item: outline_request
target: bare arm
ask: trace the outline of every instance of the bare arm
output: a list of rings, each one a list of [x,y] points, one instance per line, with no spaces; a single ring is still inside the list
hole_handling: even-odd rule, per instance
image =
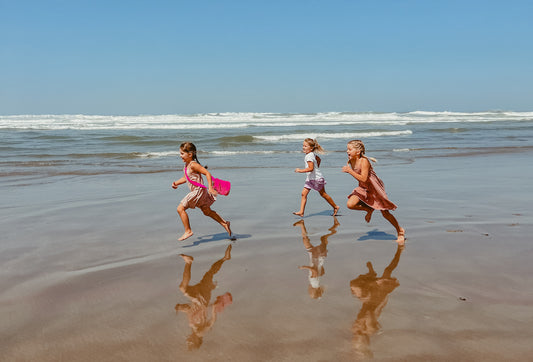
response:
[[[304,169],[297,168],[296,167],[295,172],[299,173],[303,173],[312,172],[314,169],[314,163],[311,161],[307,161],[308,167]]]
[[[180,178],[179,180],[175,181],[172,183],[172,187],[173,189],[177,189],[179,185],[186,183],[186,181],[185,177]]]
[[[349,164],[349,163],[342,168],[343,172],[348,173],[361,182],[366,182],[368,179],[368,177],[370,169],[370,163],[367,158],[362,158],[361,161],[361,173],[359,173],[355,172]]]
[[[214,303],[213,302],[211,314],[211,318],[208,322],[207,325],[207,330],[211,329],[214,324],[216,321],[217,317],[216,304]]]

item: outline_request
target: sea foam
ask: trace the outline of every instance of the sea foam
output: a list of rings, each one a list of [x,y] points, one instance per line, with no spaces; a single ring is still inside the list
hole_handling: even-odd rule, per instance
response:
[[[476,112],[472,113],[415,111],[404,113],[390,113],[368,112],[359,113],[339,112],[290,114],[278,113],[227,113],[180,115],[138,115],[134,116],[92,115],[14,115],[0,116],[0,129],[43,130],[63,130],[70,129],[74,130],[139,129],[167,129],[171,130],[204,129],[231,129],[253,127],[289,127],[351,125],[399,125],[433,123],[444,123],[457,122],[466,123],[516,121],[533,121],[533,112]]]

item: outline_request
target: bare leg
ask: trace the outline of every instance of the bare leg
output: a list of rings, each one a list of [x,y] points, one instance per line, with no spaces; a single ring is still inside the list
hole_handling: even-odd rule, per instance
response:
[[[225,260],[226,261],[231,259],[231,254],[232,246],[230,243],[226,249],[225,254],[223,260]]]
[[[334,217],[333,215],[334,223],[332,227],[328,229],[331,232],[320,237],[321,243],[321,244],[326,245],[328,244],[328,240],[329,236],[333,235],[337,232],[337,228],[340,224],[337,219],[335,215]]]
[[[340,207],[337,205],[335,203],[329,194],[326,193],[325,188],[324,188],[318,193],[333,207],[333,211],[334,210],[332,215],[335,216],[336,216],[338,211],[339,211]]]
[[[306,249],[309,249],[313,247],[313,246],[310,242],[307,231],[305,225],[304,220],[302,219],[292,225],[295,226],[300,225],[301,229],[302,239],[304,245]]]
[[[391,275],[393,271],[397,266],[399,262],[401,253],[404,249],[404,247],[400,245],[399,244],[397,250],[393,259],[387,268],[386,267],[383,273],[382,278],[391,278]]]
[[[194,259],[192,256],[189,256],[184,254],[180,254],[180,255],[184,260],[186,264],[185,264],[182,281],[179,287],[182,292],[186,292],[185,291],[189,284],[191,277],[191,271],[192,263]]]
[[[300,210],[297,212],[293,212],[293,214],[299,216],[303,217],[307,201],[307,197],[311,189],[303,188],[301,195],[301,201]]]
[[[348,199],[347,206],[347,208],[354,210],[359,210],[368,212],[365,216],[365,220],[368,224],[370,222],[374,209],[362,202],[357,196],[353,195]]]
[[[382,210],[381,212],[385,219],[387,219],[395,228],[397,232],[398,237],[397,240],[398,244],[403,244],[405,241],[405,230],[401,227],[400,227],[398,222],[394,216],[387,210]]]
[[[202,208],[202,211],[205,215],[210,217],[224,227],[224,228],[228,233],[231,238],[232,234],[230,227],[230,222],[223,219],[221,217],[217,212],[213,210],[209,207],[206,207]]]
[[[232,246],[231,244],[226,248],[225,252],[224,257],[218,260],[214,263],[213,263],[211,267],[204,275],[200,283],[201,285],[208,284],[212,284],[207,282],[211,281],[212,282],[214,276],[221,268],[224,262],[231,259],[231,254]]]
[[[177,240],[182,241],[188,238],[193,235],[193,232],[190,226],[190,224],[188,216],[186,212],[186,208],[182,205],[180,204],[177,209],[177,211],[182,221],[185,230],[183,235]]]

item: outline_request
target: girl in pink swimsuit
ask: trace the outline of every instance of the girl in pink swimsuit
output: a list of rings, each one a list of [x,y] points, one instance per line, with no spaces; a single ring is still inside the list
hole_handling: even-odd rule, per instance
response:
[[[205,215],[210,217],[224,227],[232,239],[232,234],[229,221],[222,219],[218,213],[210,208],[216,199],[216,192],[213,188],[212,176],[208,170],[199,164],[196,154],[196,148],[194,144],[189,142],[185,142],[180,145],[180,156],[185,164],[184,171],[184,176],[178,180],[172,183],[172,188],[177,189],[179,185],[187,183],[190,191],[181,201],[177,209],[179,215],[185,228],[185,233],[177,240],[181,241],[186,239],[193,235],[186,209],[199,207]],[[209,187],[205,188],[193,185],[188,179],[192,180],[196,183],[203,184],[202,175],[206,177]]]
[[[384,218],[390,222],[395,227],[398,236],[397,239],[398,244],[404,244],[405,240],[405,230],[399,225],[397,220],[389,211],[394,210],[398,207],[388,199],[382,180],[376,175],[368,158],[364,156],[365,152],[365,148],[363,142],[359,140],[353,140],[347,143],[348,164],[342,168],[343,172],[350,174],[360,183],[348,197],[347,208],[354,210],[359,210],[366,211],[365,220],[369,223],[374,210],[380,210]]]

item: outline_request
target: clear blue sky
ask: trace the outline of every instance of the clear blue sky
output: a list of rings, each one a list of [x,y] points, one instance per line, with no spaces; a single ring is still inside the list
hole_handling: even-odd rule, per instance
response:
[[[338,111],[434,111],[533,110],[533,1],[422,0],[306,1],[277,0],[161,1],[70,0],[56,1],[0,0],[0,114],[160,114],[216,112],[315,112]]]

